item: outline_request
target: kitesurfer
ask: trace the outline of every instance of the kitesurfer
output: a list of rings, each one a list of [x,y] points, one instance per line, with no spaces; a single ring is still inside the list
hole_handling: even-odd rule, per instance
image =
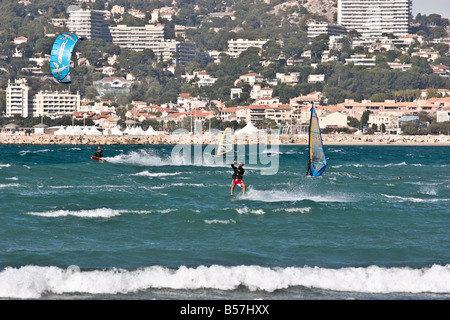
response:
[[[99,158],[103,158],[103,151],[101,147],[102,146],[98,146],[97,153],[96,151],[95,156]]]
[[[234,169],[234,173],[232,177],[233,181],[232,182],[231,191],[231,195],[233,195],[233,192],[236,185],[238,185],[242,187],[242,192],[244,196],[246,188],[246,187],[244,182],[242,181],[243,175],[245,171],[243,167],[244,164],[243,163],[239,163],[238,167],[237,167],[234,165],[238,162],[234,161],[232,165],[231,163],[231,167]]]

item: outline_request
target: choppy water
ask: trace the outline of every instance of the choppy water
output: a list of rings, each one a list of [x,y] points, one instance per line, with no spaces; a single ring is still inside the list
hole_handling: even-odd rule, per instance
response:
[[[0,146],[0,298],[49,299],[309,299],[448,299],[450,295],[450,147],[366,146],[326,146],[329,165],[322,178],[306,177],[306,147],[281,145],[277,152],[269,153],[266,159],[277,160],[279,166],[277,175],[261,175],[262,163],[250,163],[248,150],[245,178],[248,190],[244,197],[238,187],[230,197],[231,169],[228,164],[192,163],[172,156],[173,146],[104,146],[107,163],[100,163],[89,158],[97,148],[90,146]]]

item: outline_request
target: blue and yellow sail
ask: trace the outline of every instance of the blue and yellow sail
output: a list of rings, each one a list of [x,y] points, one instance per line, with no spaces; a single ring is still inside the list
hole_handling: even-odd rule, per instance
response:
[[[231,128],[227,127],[224,131],[217,145],[216,150],[216,156],[224,155],[225,154],[233,150],[233,146],[231,132]]]
[[[67,83],[71,82],[70,77],[70,66],[72,54],[75,44],[81,39],[76,35],[71,33],[65,32],[57,37],[53,45],[50,58],[50,69],[52,74],[59,82],[63,83]]]
[[[317,176],[322,175],[326,168],[327,163],[322,140],[318,117],[313,106],[311,109],[311,116],[309,130],[309,156],[308,167],[306,175]]]

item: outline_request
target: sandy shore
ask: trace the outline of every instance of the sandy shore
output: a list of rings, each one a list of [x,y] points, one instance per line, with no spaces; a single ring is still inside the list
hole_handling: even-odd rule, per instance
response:
[[[153,136],[81,136],[65,136],[49,134],[36,134],[28,136],[13,134],[2,134],[0,136],[0,144],[4,145],[8,144],[19,145],[165,145],[188,144],[199,144],[208,145],[217,143],[218,136],[208,135],[170,135],[160,134]],[[393,135],[363,135],[341,134],[324,134],[322,136],[324,145],[419,145],[450,146],[450,136],[440,135],[415,136]],[[308,137],[295,135],[267,136],[249,135],[251,136],[235,136],[235,144],[266,144],[277,143],[285,145],[306,145],[308,142]]]

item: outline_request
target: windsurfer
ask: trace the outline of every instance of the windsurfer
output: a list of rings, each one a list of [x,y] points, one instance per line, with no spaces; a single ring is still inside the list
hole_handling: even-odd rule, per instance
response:
[[[232,165],[231,163],[231,167],[234,169],[234,173],[232,177],[233,181],[232,182],[231,191],[231,195],[233,195],[233,192],[236,185],[238,185],[242,187],[242,192],[244,196],[245,192],[246,187],[244,182],[242,181],[243,175],[245,171],[243,167],[243,163],[239,163],[238,167],[237,168],[234,164],[238,163],[235,160]]]

